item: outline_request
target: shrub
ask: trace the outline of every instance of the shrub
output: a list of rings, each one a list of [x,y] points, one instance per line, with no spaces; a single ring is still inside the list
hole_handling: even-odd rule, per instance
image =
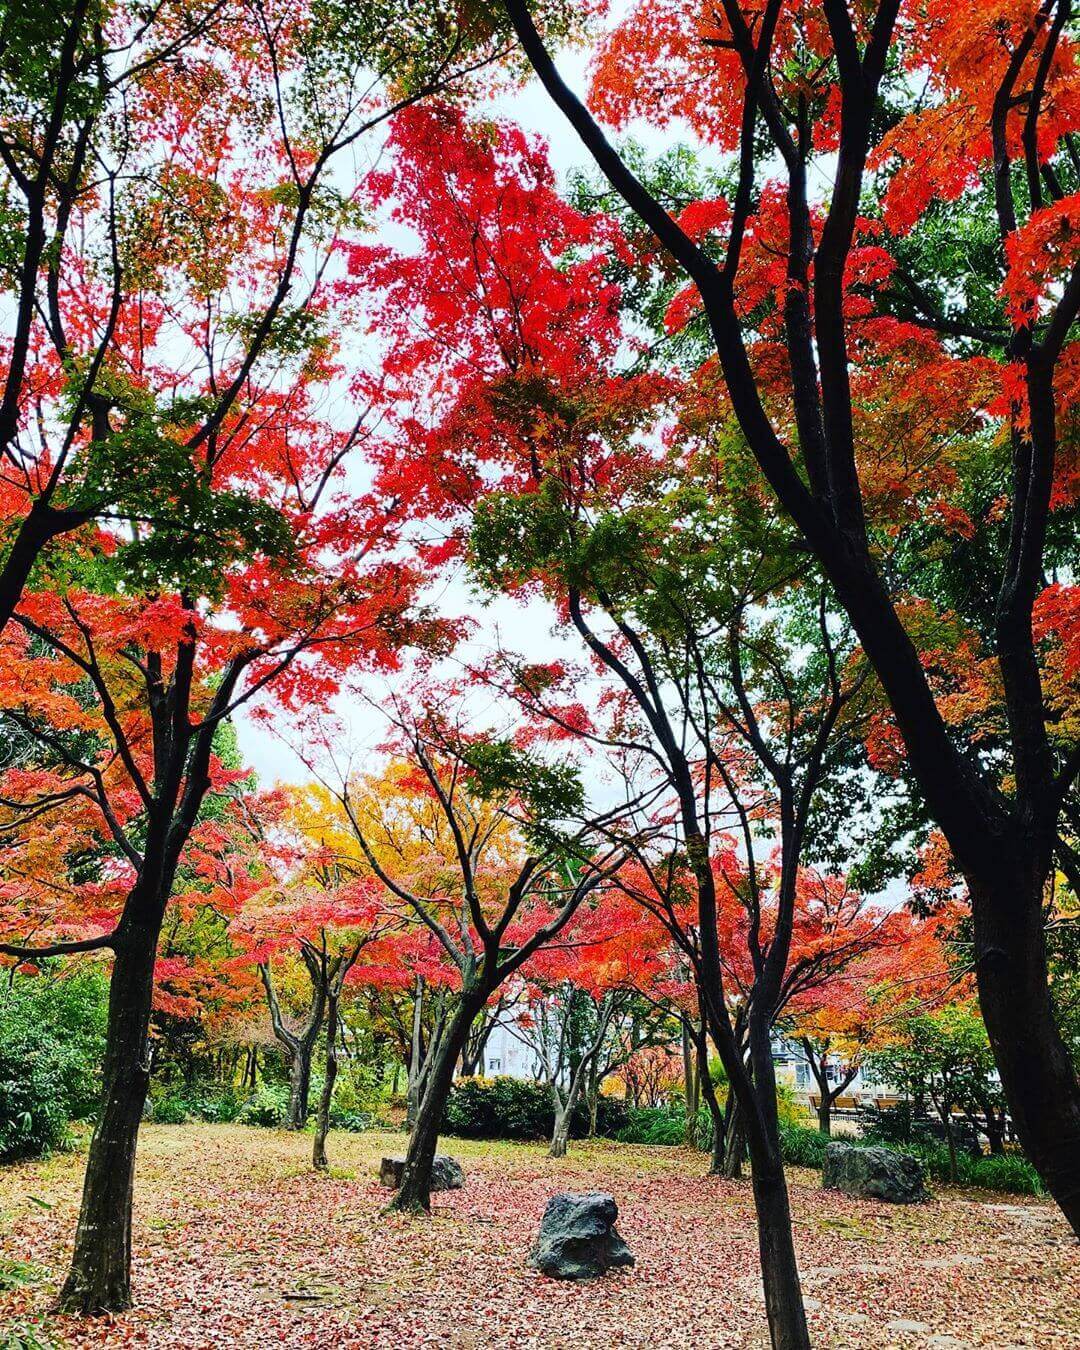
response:
[[[0,985],[0,1161],[40,1155],[65,1145],[69,1139],[68,1123],[71,1118],[84,1118],[96,1107],[106,1012],[107,985],[101,972],[91,969],[58,979],[46,974],[16,977]]]
[[[781,1122],[780,1127],[781,1152],[784,1161],[794,1166],[820,1168],[824,1166],[827,1147],[830,1141],[829,1137],[818,1130],[793,1123]]]
[[[193,1113],[204,1121],[218,1123],[229,1123],[238,1119],[245,1100],[232,1085],[214,1085],[199,1092],[193,1103]]]
[[[240,1106],[236,1119],[245,1124],[272,1128],[281,1126],[286,1118],[288,1103],[288,1089],[281,1085],[263,1085]]]
[[[368,1113],[352,1111],[341,1111],[336,1109],[331,1111],[330,1123],[333,1128],[352,1133],[362,1133],[372,1128],[374,1124],[374,1117]]]
[[[613,1140],[618,1137],[619,1132],[629,1124],[631,1110],[628,1104],[623,1098],[600,1094],[597,1103],[596,1136]],[[572,1134],[576,1137],[584,1137],[588,1132],[589,1116],[588,1103],[581,1099],[577,1105],[572,1117]]]
[[[208,1083],[182,1086],[170,1086],[158,1091],[152,1090],[149,1114],[154,1121],[164,1124],[182,1124],[193,1119],[219,1123],[226,1123],[238,1119],[244,1100],[233,1086]]]
[[[163,1124],[183,1124],[191,1118],[191,1104],[184,1094],[173,1092],[160,1097],[152,1097],[150,1104],[150,1116],[155,1122]]]
[[[686,1117],[684,1112],[669,1107],[631,1109],[629,1122],[616,1136],[620,1142],[647,1145],[670,1146],[686,1143]]]
[[[465,1138],[496,1138],[516,1140],[540,1140],[550,1137],[554,1126],[554,1110],[548,1089],[539,1083],[504,1076],[491,1078],[471,1078],[459,1080],[452,1090],[444,1113],[443,1126],[447,1132]]]
[[[1038,1195],[1043,1193],[1043,1186],[1036,1170],[1026,1158],[1018,1154],[1002,1154],[972,1160],[970,1184],[982,1188],[1024,1194]]]

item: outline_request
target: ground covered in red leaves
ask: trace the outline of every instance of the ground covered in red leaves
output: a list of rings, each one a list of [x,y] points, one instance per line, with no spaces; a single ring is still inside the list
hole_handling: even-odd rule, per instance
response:
[[[82,1160],[75,1154],[0,1171],[0,1330],[30,1324],[39,1345],[78,1347],[143,1345],[181,1350],[286,1346],[349,1350],[389,1347],[572,1347],[577,1350],[612,1347],[767,1347],[749,1185],[708,1178],[704,1156],[689,1151],[608,1144],[573,1145],[570,1157],[551,1161],[540,1147],[452,1142],[468,1173],[465,1190],[437,1197],[431,1220],[385,1216],[374,1169],[381,1154],[402,1151],[403,1135],[331,1135],[332,1172],[322,1177],[309,1170],[310,1137],[234,1126],[146,1126],[141,1140],[136,1209],[136,1310],[110,1322],[45,1317],[74,1229]],[[1048,1202],[979,1193],[940,1192],[930,1204],[904,1209],[823,1192],[816,1174],[796,1170],[790,1177],[798,1247],[814,1344],[831,1347],[1080,1347],[1080,1257],[1064,1223]],[[557,1189],[612,1191],[621,1207],[619,1227],[637,1255],[636,1269],[580,1286],[551,1281],[526,1268],[525,1259],[547,1197]]]

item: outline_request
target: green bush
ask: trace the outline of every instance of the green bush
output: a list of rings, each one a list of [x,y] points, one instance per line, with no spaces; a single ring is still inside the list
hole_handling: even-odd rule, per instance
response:
[[[152,1088],[149,1114],[155,1122],[165,1124],[182,1124],[194,1119],[210,1122],[227,1123],[238,1119],[245,1100],[232,1085],[205,1083],[183,1086],[171,1086],[159,1091]]]
[[[236,1119],[244,1124],[274,1128],[281,1126],[286,1118],[288,1105],[288,1089],[282,1085],[263,1085],[240,1106]]]
[[[442,1129],[458,1137],[542,1141],[550,1138],[554,1127],[554,1108],[549,1090],[545,1084],[503,1076],[459,1079],[452,1089],[443,1118]],[[628,1122],[630,1114],[625,1102],[601,1095],[597,1108],[597,1136],[615,1138]],[[589,1116],[587,1101],[579,1099],[571,1116],[570,1137],[583,1138],[588,1134]]]
[[[151,1097],[149,1116],[154,1122],[164,1124],[185,1124],[192,1116],[191,1102],[184,1094],[175,1092],[159,1097]]]
[[[616,1136],[619,1142],[635,1144],[669,1146],[686,1143],[686,1114],[681,1110],[665,1107],[631,1109],[629,1122]]]
[[[342,1111],[335,1109],[331,1111],[330,1123],[333,1128],[352,1133],[362,1133],[374,1127],[375,1120],[373,1116],[366,1112],[348,1111]]]
[[[1036,1170],[1026,1158],[1017,1154],[1001,1154],[970,1161],[971,1176],[968,1184],[987,1189],[1024,1194],[1039,1195],[1043,1193],[1043,1186]]]
[[[631,1108],[624,1098],[600,1094],[597,1103],[596,1135],[601,1138],[616,1139],[620,1131],[630,1123]],[[572,1134],[576,1137],[584,1137],[588,1131],[588,1109],[586,1101],[579,1101],[572,1116]]]
[[[67,1144],[69,1120],[85,1118],[97,1107],[106,1015],[107,985],[102,973],[90,968],[60,979],[48,974],[15,977],[0,984],[0,1161],[37,1156]]]
[[[232,1085],[215,1085],[208,1089],[204,1089],[196,1098],[194,1105],[194,1114],[204,1121],[218,1123],[229,1123],[238,1119],[245,1099]]]
[[[827,1147],[830,1141],[829,1137],[818,1130],[792,1123],[781,1122],[780,1127],[781,1152],[784,1161],[794,1166],[820,1168],[824,1166]]]
[[[443,1117],[443,1128],[449,1133],[465,1138],[494,1138],[516,1140],[540,1140],[550,1137],[554,1124],[554,1110],[548,1089],[539,1083],[503,1076],[491,1078],[471,1078],[459,1080],[451,1091]]]

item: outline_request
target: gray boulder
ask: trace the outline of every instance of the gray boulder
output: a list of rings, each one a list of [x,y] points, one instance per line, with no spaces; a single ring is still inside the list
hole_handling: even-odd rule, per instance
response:
[[[463,1169],[458,1159],[448,1155],[436,1155],[433,1162],[431,1181],[431,1191],[443,1191],[463,1188],[465,1177]],[[400,1187],[406,1158],[400,1156],[382,1157],[379,1174],[380,1184],[390,1189],[396,1189]]]
[[[609,1268],[635,1265],[635,1257],[614,1227],[619,1212],[613,1197],[605,1193],[557,1193],[548,1201],[541,1223],[538,1238],[529,1255],[528,1264],[548,1276],[560,1279],[584,1280],[602,1276]]]
[[[841,1142],[828,1144],[823,1172],[823,1187],[856,1197],[872,1198],[894,1203],[915,1203],[928,1199],[924,1184],[923,1166],[917,1159],[882,1148],[864,1148]]]

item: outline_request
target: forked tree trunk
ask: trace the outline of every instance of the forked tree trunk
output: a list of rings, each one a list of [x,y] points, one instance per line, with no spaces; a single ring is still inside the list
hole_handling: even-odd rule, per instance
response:
[[[309,1111],[310,1087],[313,1046],[301,1038],[293,1052],[290,1067],[290,1090],[285,1125],[286,1129],[297,1131],[304,1129]]]
[[[400,1187],[388,1208],[410,1213],[429,1212],[432,1167],[436,1151],[442,1118],[453,1082],[454,1069],[460,1057],[472,1020],[483,1006],[486,995],[463,995],[444,1036],[428,1051],[432,1058],[425,1088],[407,1150]]]
[[[1042,902],[1042,879],[1003,879],[992,889],[971,883],[976,969],[980,1005],[1017,1136],[1026,1153],[1076,1233],[1080,1237],[1080,1089],[1071,1059],[1057,1026],[1049,993]]]
[[[313,1166],[317,1169],[328,1169],[328,1161],[325,1146],[330,1124],[330,1115],[334,1090],[338,1069],[337,1041],[338,1027],[338,997],[332,993],[327,998],[327,1023],[325,1075],[317,1113],[313,1149]]]
[[[132,1306],[130,1279],[132,1206],[137,1139],[149,1083],[149,1029],[153,992],[153,975],[160,922],[124,925],[117,942],[110,987],[101,1112],[90,1143],[72,1261],[57,1303],[63,1311],[83,1313],[120,1312]]]

